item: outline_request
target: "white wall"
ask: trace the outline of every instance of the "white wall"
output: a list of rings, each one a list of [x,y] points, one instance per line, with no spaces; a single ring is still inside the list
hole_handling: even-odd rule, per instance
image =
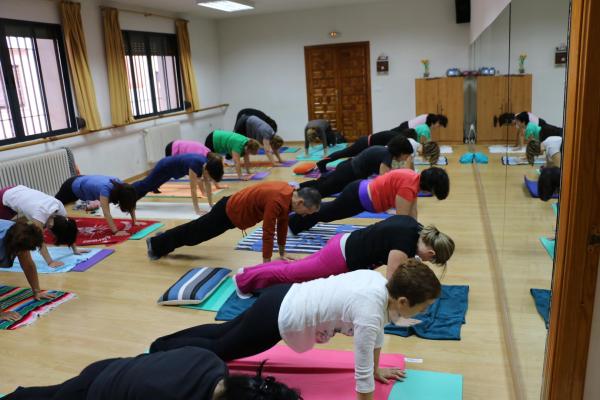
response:
[[[510,73],[518,73],[518,56],[524,52],[528,55],[525,64],[526,72],[533,74],[532,101],[532,112],[542,117],[549,123],[559,126],[563,126],[565,84],[566,80],[566,67],[554,65],[554,48],[567,41],[569,6],[569,0],[512,0],[510,14],[507,7],[498,17],[474,42],[471,49],[471,67],[476,68],[483,66],[495,66],[502,74],[506,74],[510,65]],[[510,35],[510,57],[508,44]]]
[[[600,342],[598,339],[600,336],[600,274],[598,274],[598,278],[596,286],[595,302],[594,307],[592,329],[590,339],[590,345],[588,353],[588,360],[585,385],[584,400],[595,400],[600,398],[600,381],[598,377],[600,374]],[[600,263],[599,261],[598,269],[600,270]]]
[[[505,8],[509,4],[511,0],[470,0],[471,5],[470,36],[471,42],[475,41],[480,36],[484,30],[494,22],[498,16]]]
[[[183,138],[202,140],[212,130],[222,126],[223,113],[217,110],[204,113],[197,113],[192,116],[178,116],[116,129],[111,129],[90,135],[8,151],[0,152],[0,161],[43,152],[60,147],[68,146],[74,151],[76,161],[82,173],[99,173],[113,175],[125,178],[139,174],[149,168],[146,157],[142,129],[154,125],[180,121]],[[201,106],[209,106],[221,103],[219,87],[219,62],[215,21],[195,17],[190,22],[189,28],[192,56],[198,83]],[[95,87],[99,111],[103,127],[111,124],[109,97],[100,8],[98,0],[82,0],[82,16],[90,68]],[[53,23],[61,23],[57,3],[45,0],[2,0],[2,18],[8,18]],[[121,29],[174,33],[174,22],[168,19],[129,13],[120,13]]]
[[[221,97],[231,104],[225,118],[225,127],[232,128],[237,110],[250,106],[263,110],[277,121],[283,138],[302,141],[304,127],[308,119],[304,51],[304,46],[359,41],[370,41],[373,130],[378,131],[390,128],[415,115],[414,79],[422,74],[421,58],[430,58],[432,76],[445,74],[447,67],[468,67],[469,25],[455,23],[454,3],[450,1],[422,0],[417,2],[403,1],[357,5],[226,19],[218,21],[219,45],[221,60]],[[390,62],[390,75],[377,75],[374,62],[381,53],[388,55]],[[333,30],[341,32],[336,40],[329,39],[328,33]]]

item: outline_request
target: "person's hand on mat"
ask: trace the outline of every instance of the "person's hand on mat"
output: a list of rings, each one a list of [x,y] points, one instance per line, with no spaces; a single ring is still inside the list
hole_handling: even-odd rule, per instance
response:
[[[64,266],[64,263],[60,261],[53,261],[49,263],[48,262],[48,266],[52,268],[56,268],[59,267]]]
[[[215,188],[218,189],[226,189],[230,187],[227,185],[222,185],[218,183],[215,183]]]
[[[34,292],[34,298],[39,301],[39,300],[46,299],[52,299],[56,298],[56,294],[52,294],[40,289],[32,291]]]
[[[10,311],[3,311],[5,312],[0,312],[0,322],[1,320],[12,321],[18,321],[21,317],[21,316],[18,312]]]
[[[406,377],[405,371],[397,368],[378,368],[374,374],[375,379],[381,383],[388,384],[390,380],[396,380],[403,381]]]
[[[240,179],[243,181],[249,181],[251,177],[250,175],[243,175],[245,176],[241,176]]]
[[[127,231],[121,230],[119,231],[115,233],[114,232],[114,236],[126,236],[130,234]]]

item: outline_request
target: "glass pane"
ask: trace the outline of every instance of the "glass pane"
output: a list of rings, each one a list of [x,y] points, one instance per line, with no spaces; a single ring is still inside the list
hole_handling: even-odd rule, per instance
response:
[[[15,132],[11,112],[9,107],[8,98],[4,82],[4,73],[0,65],[0,140],[10,139],[15,137]]]
[[[65,129],[69,127],[69,115],[67,107],[65,90],[61,67],[59,61],[59,57],[57,53],[56,41],[52,39],[36,39],[37,47],[41,64],[44,92],[46,99],[48,99],[47,104],[51,130],[55,131]]]
[[[176,109],[180,107],[178,95],[177,82],[175,63],[176,61],[174,56],[152,56],[152,62],[154,75],[155,93],[159,112]]]
[[[146,56],[126,56],[126,62],[128,71],[128,75],[130,87],[130,95],[133,106],[134,116],[141,116],[155,113],[152,101],[152,90]]]

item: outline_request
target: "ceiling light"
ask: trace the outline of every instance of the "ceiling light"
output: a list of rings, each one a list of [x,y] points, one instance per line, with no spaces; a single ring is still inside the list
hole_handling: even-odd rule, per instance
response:
[[[253,5],[241,3],[236,1],[217,0],[215,1],[201,1],[197,2],[197,5],[219,10],[227,12],[233,12],[254,9]]]

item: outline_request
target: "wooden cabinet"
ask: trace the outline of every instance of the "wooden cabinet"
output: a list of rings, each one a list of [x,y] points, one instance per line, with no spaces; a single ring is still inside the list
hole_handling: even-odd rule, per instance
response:
[[[513,125],[501,127],[497,124],[497,118],[504,113],[517,113],[531,110],[532,94],[532,74],[524,75],[500,76],[477,76],[477,106],[477,143],[506,143],[511,144],[516,141],[516,130]]]
[[[313,46],[305,47],[306,80],[307,84],[308,114],[309,119],[326,119],[330,121],[333,129],[341,131],[348,140],[355,140],[361,136],[372,134],[370,73],[369,64],[369,42],[360,42],[358,43],[345,43],[333,45]]]
[[[432,136],[433,140],[445,143],[462,143],[464,139],[464,78],[460,77],[452,77],[448,78],[416,79],[415,85],[416,97],[416,115],[432,113],[446,115],[449,121],[447,128],[438,128],[432,129]]]

